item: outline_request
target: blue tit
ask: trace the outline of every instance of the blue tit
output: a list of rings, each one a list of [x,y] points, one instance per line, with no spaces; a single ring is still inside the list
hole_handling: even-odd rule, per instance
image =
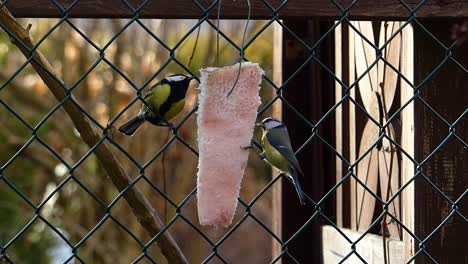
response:
[[[260,158],[266,160],[269,164],[288,176],[292,178],[301,205],[305,205],[306,200],[299,181],[298,175],[304,175],[301,169],[298,161],[292,148],[288,131],[285,125],[280,121],[272,117],[268,117],[261,122],[257,126],[262,128],[263,133],[260,144],[263,150],[260,154]]]
[[[174,117],[183,110],[185,103],[185,98],[190,82],[193,78],[180,74],[175,74],[165,78],[150,88],[150,90],[144,95],[144,100],[147,104],[143,103],[138,114],[132,118],[120,127],[118,130],[128,136],[133,135],[138,128],[146,121],[157,126],[173,126],[168,121]]]

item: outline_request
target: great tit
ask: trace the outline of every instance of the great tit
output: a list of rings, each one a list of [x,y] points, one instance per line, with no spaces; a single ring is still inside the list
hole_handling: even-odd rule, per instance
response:
[[[285,125],[280,121],[271,117],[269,117],[264,119],[261,123],[256,124],[257,127],[261,127],[263,133],[260,144],[263,150],[260,154],[260,158],[267,161],[272,166],[276,168],[288,176],[292,178],[301,205],[305,205],[306,201],[305,197],[300,184],[298,175],[304,175],[301,169],[298,161],[292,148],[288,131]]]
[[[143,103],[138,114],[132,118],[120,127],[118,130],[128,136],[133,135],[138,128],[146,121],[147,121],[156,126],[173,126],[168,121],[178,114],[178,113],[184,109],[186,92],[193,77],[189,77],[182,74],[176,74],[164,78],[159,82],[150,88],[150,90],[145,94],[144,99],[147,104]]]

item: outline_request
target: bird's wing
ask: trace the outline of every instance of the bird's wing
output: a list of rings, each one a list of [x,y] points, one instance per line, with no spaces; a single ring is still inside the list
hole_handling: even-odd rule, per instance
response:
[[[149,104],[150,104],[151,97],[154,96],[154,89],[158,89],[157,88],[161,83],[161,81],[159,81],[159,82],[155,84],[147,91],[143,97],[144,100]],[[142,112],[146,112],[150,111],[147,107],[145,103],[142,102],[141,105],[141,110]],[[153,111],[156,111],[156,109],[153,109]]]
[[[294,185],[300,201],[301,205],[305,205],[306,203],[306,198],[301,186],[300,182],[298,178],[298,174],[297,171],[292,164],[289,164],[289,170],[292,172],[291,175]]]
[[[298,161],[292,148],[287,128],[285,126],[281,127],[274,128],[267,132],[266,136],[270,144],[287,159],[297,172],[298,172],[302,175],[304,175],[301,169]]]

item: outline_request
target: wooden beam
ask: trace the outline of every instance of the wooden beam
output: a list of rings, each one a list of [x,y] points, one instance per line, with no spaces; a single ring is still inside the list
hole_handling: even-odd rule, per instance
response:
[[[403,105],[409,101],[415,92],[411,85],[414,81],[414,37],[413,26],[408,26],[402,31],[401,72],[411,84],[400,78],[400,105]],[[415,153],[414,106],[411,102],[401,113],[402,128],[401,147],[413,158]],[[409,184],[402,193],[402,222],[405,227],[414,233],[415,227],[415,191],[414,184]],[[408,158],[402,155],[401,168],[401,185],[405,184],[414,176],[416,165]],[[414,249],[416,242],[408,232],[403,232],[402,236],[405,247],[405,263],[414,255]]]
[[[341,116],[342,114],[342,121],[340,126],[335,125],[335,130],[340,130],[342,134],[342,154],[349,162],[351,157],[350,156],[349,139],[350,141],[350,126],[349,113],[350,101],[348,99],[343,102]],[[343,23],[341,26],[341,46],[342,58],[340,62],[342,69],[342,82],[347,85],[349,85],[349,36],[349,31],[351,30],[348,23]],[[350,197],[351,181],[348,179],[342,184],[342,190],[342,227],[350,228],[351,216],[351,206]],[[349,167],[346,162],[342,162],[342,177],[346,175],[349,171]],[[341,87],[342,96],[344,96],[345,87]],[[336,62],[335,63],[335,67],[337,67]]]
[[[334,104],[334,79],[317,63],[311,61],[288,82],[283,91],[283,97],[299,112],[314,125]],[[305,176],[300,178],[303,189],[313,200],[318,201],[335,183],[335,155],[316,137],[297,155]],[[298,236],[287,245],[288,251],[296,261],[286,256],[283,259],[283,264],[296,263],[320,263],[322,255],[320,229],[324,219],[318,214]],[[293,186],[289,180],[283,180],[283,215],[282,224],[283,240],[289,240],[310,218],[316,212],[313,204],[301,206]],[[283,81],[288,80],[309,57],[310,53],[295,38],[284,30],[283,39]],[[307,19],[298,19],[296,20],[283,20],[287,26],[295,29],[296,34],[310,45],[316,43],[328,28],[332,26],[334,22],[320,22]],[[283,119],[289,130],[293,147],[296,150],[312,136],[312,128],[305,123],[290,107],[283,105]],[[333,34],[316,48],[315,57],[329,68],[334,69],[333,42]],[[334,146],[334,118],[328,118],[317,128],[320,136]],[[332,194],[321,206],[322,213],[330,217],[335,213],[335,198]]]
[[[300,206],[295,189],[288,180],[282,179],[282,200],[282,229],[283,241],[289,240],[308,219],[313,214],[311,206]],[[296,109],[306,116],[310,115],[310,106],[313,102],[308,102],[309,98],[312,98],[310,91],[314,88],[312,84],[313,79],[311,78],[312,72],[309,67],[305,67],[302,71],[298,73],[294,79],[284,88],[283,95]],[[288,246],[288,253],[292,254],[300,263],[310,262],[317,263],[320,261],[320,247],[314,237],[318,234],[319,230],[318,221],[314,221],[303,233]],[[297,69],[304,61],[307,56],[307,52],[293,36],[283,30],[283,80],[287,80]],[[289,133],[295,136],[291,137],[293,148],[297,149],[302,143],[306,141],[310,134],[305,125],[298,121],[293,110],[288,107],[284,107],[282,112],[283,116],[283,120],[288,127]],[[319,160],[319,156],[313,156],[313,151],[310,146],[306,152],[298,156],[298,158],[305,176],[301,180],[303,190],[308,194],[314,196],[312,188],[320,184],[318,179],[311,179],[315,176],[312,161],[315,159]],[[305,19],[299,20],[285,20],[284,22],[288,27],[295,28],[295,31],[301,39],[305,39],[309,42],[312,21]],[[282,257],[282,263],[286,264],[295,263],[288,256]],[[303,88],[308,86],[308,90]]]
[[[273,34],[273,81],[278,87],[281,86],[282,80],[282,70],[283,66],[282,63],[283,41],[283,33],[280,25],[275,23]],[[273,186],[272,213],[272,227],[273,231],[278,237],[282,239],[282,205],[283,207],[282,198],[282,185],[280,180]],[[282,108],[281,101],[277,100],[272,106],[272,116],[281,119],[282,113]],[[272,238],[272,259],[281,254],[282,249],[282,245],[274,238]],[[273,174],[274,176],[278,175],[278,170],[272,169]],[[279,264],[283,264],[281,260],[280,260],[275,263]],[[274,96],[274,92],[272,90],[272,96]]]
[[[468,42],[460,38],[456,46],[452,49],[451,54],[464,69],[449,59],[430,79],[421,86],[420,96],[433,110],[424,105],[422,101],[418,99],[414,101],[414,157],[419,162],[427,160],[421,169],[427,178],[442,192],[454,202],[466,191],[468,183],[467,176],[468,168],[467,164],[468,150],[464,147],[468,138],[468,116],[466,112],[468,101],[466,90],[468,79],[466,68],[468,64]],[[416,234],[420,239],[424,239],[440,225],[452,211],[452,205],[440,194],[420,174],[414,183],[415,193],[414,202],[415,218],[414,226]],[[463,218],[455,213],[427,242],[424,249],[439,263],[467,263],[468,244],[464,242],[468,233],[468,225]],[[414,25],[414,82],[419,85],[438,64],[447,56],[447,52],[439,45],[420,27]],[[438,40],[447,45],[453,42],[451,32],[446,30],[453,24],[444,22],[436,23],[424,23],[424,27],[435,36]],[[453,136],[444,143],[442,147],[432,155],[431,154],[449,134],[449,125],[433,112],[435,111],[449,123],[453,124],[457,119],[461,120],[453,127],[453,131],[464,143],[460,142]],[[468,210],[467,194],[458,204],[459,211],[466,217]],[[433,263],[423,253],[416,258],[416,264],[425,263]],[[420,249],[417,242],[415,252]]]
[[[173,0],[171,1],[149,1],[139,12],[139,18],[184,18],[198,19],[204,17],[204,10],[197,6],[197,1],[204,8],[209,7],[213,0]],[[412,15],[399,1],[391,0],[381,0],[377,2],[373,0],[359,0],[348,12],[348,18],[369,20],[376,19],[406,19]],[[80,0],[68,13],[69,17],[92,18],[129,18],[134,16],[132,10],[121,1],[109,0]],[[281,18],[296,18],[301,17],[335,19],[342,16],[342,11],[329,0],[292,0],[277,12]],[[464,0],[429,0],[415,13],[418,18],[440,19],[468,17],[468,3]],[[49,0],[18,0],[14,1],[7,1],[7,6],[16,17],[62,17],[63,15],[59,8]],[[275,12],[264,2],[275,8],[281,6],[283,0],[251,0],[252,14],[252,19],[267,19],[273,17]],[[222,1],[221,18],[246,19],[248,10],[247,1]],[[407,5],[413,8],[420,4],[421,0],[406,0]],[[135,9],[143,0],[127,0]],[[341,7],[346,7],[353,1],[349,0],[339,1]],[[71,0],[57,1],[66,7],[74,1]],[[208,13],[211,18],[216,17],[216,6]]]
[[[356,160],[357,147],[356,138],[356,107],[353,103],[349,102],[349,160],[352,165]],[[348,79],[349,77],[348,85],[349,85],[355,82],[355,42],[356,34],[354,30],[348,30],[348,66],[349,64],[348,73]],[[350,205],[350,225],[351,229],[356,230],[357,228],[357,201],[356,197],[357,193],[357,181],[352,177],[350,177],[350,198],[351,196]],[[356,88],[350,90],[350,97],[356,100]],[[354,175],[356,175],[356,166],[353,170]]]
[[[343,63],[342,50],[342,26],[341,24],[336,27],[335,32],[335,75],[339,80],[343,80],[342,67]],[[343,155],[343,106],[338,106],[335,111],[335,146],[336,150],[339,154]],[[336,224],[341,227],[343,227],[343,189],[340,185],[340,187],[336,189]],[[343,176],[343,162],[338,157],[336,160],[336,173],[335,177],[337,183],[341,180]],[[340,83],[337,80],[335,83],[335,104],[342,99],[343,95],[342,91],[343,89]]]

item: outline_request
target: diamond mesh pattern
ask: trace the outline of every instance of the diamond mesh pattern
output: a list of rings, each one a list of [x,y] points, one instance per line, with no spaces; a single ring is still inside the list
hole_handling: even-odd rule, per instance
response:
[[[26,59],[20,66],[2,79],[0,87],[0,99],[2,119],[14,120],[17,129],[11,132],[14,144],[2,158],[0,166],[0,196],[8,206],[25,208],[18,225],[8,225],[0,219],[1,225],[12,229],[0,240],[0,263],[34,263],[32,259],[15,259],[16,255],[10,253],[27,244],[35,244],[27,241],[39,229],[49,229],[49,237],[40,237],[45,251],[56,243],[65,244],[67,255],[61,263],[101,263],[111,260],[121,263],[164,263],[163,255],[172,263],[178,254],[166,249],[172,240],[178,242],[182,236],[176,232],[182,232],[196,238],[198,250],[211,252],[201,257],[202,263],[233,263],[228,249],[221,249],[230,239],[238,234],[248,235],[248,231],[241,231],[245,226],[257,230],[273,240],[282,250],[268,261],[275,263],[281,260],[300,263],[288,249],[292,242],[315,221],[322,221],[336,229],[349,243],[349,253],[340,260],[345,263],[352,255],[367,263],[358,251],[356,245],[386,218],[394,222],[415,241],[416,250],[407,263],[411,263],[422,254],[431,262],[438,263],[426,246],[432,237],[456,217],[466,225],[468,221],[459,206],[468,193],[467,189],[457,197],[450,197],[427,174],[424,168],[448,143],[461,146],[461,154],[466,156],[468,145],[462,133],[457,129],[467,116],[466,104],[456,120],[449,121],[423,97],[424,87],[449,63],[456,65],[460,74],[467,75],[468,71],[452,54],[458,42],[447,45],[438,40],[418,19],[417,13],[425,1],[412,8],[404,1],[399,1],[407,11],[407,17],[383,46],[377,46],[367,39],[346,15],[358,1],[344,7],[336,1],[330,1],[342,14],[317,42],[310,45],[285,24],[281,16],[281,9],[294,3],[284,2],[275,8],[266,0],[261,1],[272,11],[270,19],[251,27],[243,46],[226,30],[208,17],[209,12],[215,12],[221,1],[214,1],[206,7],[194,0],[202,15],[172,46],[147,22],[139,18],[139,12],[151,1],[147,0],[135,6],[125,0],[121,0],[134,15],[130,19],[112,24],[115,33],[107,40],[95,40],[79,25],[80,21],[69,19],[68,14],[80,1],[76,0],[65,6],[58,1],[50,0],[63,15],[60,19],[51,23],[47,32],[30,45],[11,30],[8,24],[0,22],[3,31],[0,40],[7,36],[24,52]],[[271,199],[271,189],[284,175],[274,176],[251,197],[239,199],[238,213],[232,226],[220,236],[214,237],[211,230],[199,227],[196,217],[186,211],[194,207],[196,188],[184,194],[167,192],[169,183],[151,175],[163,175],[170,169],[172,174],[189,175],[164,162],[165,157],[172,148],[183,149],[182,158],[170,157],[173,162],[195,162],[198,155],[195,138],[186,127],[193,126],[196,106],[179,119],[174,129],[166,136],[145,134],[143,139],[163,143],[149,158],[135,157],[131,145],[118,139],[113,128],[142,101],[143,90],[167,72],[175,69],[196,76],[194,69],[182,61],[178,53],[202,25],[219,35],[220,41],[230,49],[245,55],[244,60],[249,61],[249,49],[275,25],[280,26],[285,34],[291,35],[308,54],[307,59],[278,86],[269,74],[264,75],[264,87],[272,91],[271,96],[262,95],[264,102],[258,116],[268,115],[275,102],[292,111],[300,122],[311,131],[310,137],[296,150],[298,155],[315,140],[349,168],[343,177],[318,200],[307,197],[313,205],[310,218],[290,237],[281,237],[273,231],[268,215],[255,209],[262,199]],[[410,24],[421,29],[446,55],[418,84],[414,84],[383,56],[387,45]],[[376,58],[354,82],[348,85],[335,75],[335,71],[320,60],[315,51],[340,25],[346,25],[368,44],[377,54]],[[343,95],[320,119],[313,121],[308,118],[283,96],[291,81],[310,63],[318,64],[335,81],[341,84]],[[413,96],[398,107],[383,123],[371,115],[351,93],[380,60],[413,89]],[[379,147],[383,140],[390,142],[403,157],[411,161],[416,168],[416,173],[387,199],[383,199],[355,174],[356,166],[374,149]],[[389,211],[389,206],[410,185],[417,180],[423,180],[433,192],[442,197],[451,208],[432,232],[423,236],[418,236]],[[382,209],[358,239],[350,239],[329,215],[324,214],[324,204],[351,178],[371,195]],[[389,127],[411,103],[418,103],[437,118],[448,132],[422,161],[418,161],[401,146],[388,132]],[[380,132],[376,141],[353,162],[339,152],[333,144],[326,141],[319,129],[345,102],[353,105],[358,113],[378,128]],[[95,55],[87,63],[82,75],[65,84],[37,54],[40,49],[47,57],[53,55],[46,49],[48,38],[63,31],[72,32],[85,51]],[[138,82],[132,78],[131,68],[121,61],[115,61],[110,54],[125,52],[125,47],[115,47],[130,28],[146,35],[163,57],[159,66],[146,71],[147,78]],[[126,104],[110,113],[110,120],[97,120],[92,95],[83,95],[82,86],[87,84],[94,74],[111,74],[131,91]],[[8,97],[6,90],[22,85],[16,82],[32,65],[36,71],[42,69],[41,77],[49,80],[39,84],[49,93],[46,85],[55,84],[51,91],[59,103],[45,104],[35,98],[24,99],[42,108],[45,115],[38,117],[22,109]],[[15,173],[22,170],[31,171],[35,164],[44,164],[53,160],[53,170],[45,172],[61,176],[48,184],[44,196],[37,195],[41,182],[21,180]],[[137,249],[127,254],[125,259],[114,256],[99,256],[87,251],[91,247],[99,248],[106,241],[117,238],[122,239]],[[78,196],[80,203],[71,203],[64,206],[73,207],[87,206],[98,213],[78,215],[76,219],[51,212],[58,197]],[[58,145],[47,135],[55,129],[63,133],[66,143],[68,137],[82,137],[86,144]],[[70,235],[63,229],[65,221],[72,222],[84,217],[86,225],[80,227],[79,235]],[[73,131],[54,126],[55,118],[76,127]],[[165,215],[161,224],[151,211],[151,203],[157,204],[157,215]],[[90,170],[99,175],[109,175],[110,179],[90,180]],[[185,246],[180,252],[193,255],[195,250]],[[123,161],[121,165],[106,162],[108,158]],[[94,132],[80,127],[85,120]],[[9,2],[4,0],[0,7],[4,7]],[[81,115],[73,115],[74,111],[79,111]],[[18,52],[13,47],[9,52]],[[112,95],[109,101],[117,99]],[[136,135],[132,140],[139,140]],[[270,253],[255,252],[266,255]]]

